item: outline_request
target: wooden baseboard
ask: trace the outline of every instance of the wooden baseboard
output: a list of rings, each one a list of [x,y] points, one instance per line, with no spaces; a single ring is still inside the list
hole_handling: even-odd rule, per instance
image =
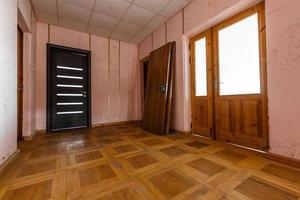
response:
[[[275,161],[288,165],[295,167],[300,168],[300,160],[293,158],[292,158],[285,156],[272,153],[268,152],[265,155],[265,157],[271,160]]]
[[[18,148],[17,150],[1,165],[0,166],[0,177],[2,176],[11,165],[18,157],[20,155],[20,151]]]
[[[114,122],[106,123],[92,124],[92,128],[104,126],[120,125],[136,124],[142,123],[141,122],[141,120],[131,120],[133,121],[128,121]]]

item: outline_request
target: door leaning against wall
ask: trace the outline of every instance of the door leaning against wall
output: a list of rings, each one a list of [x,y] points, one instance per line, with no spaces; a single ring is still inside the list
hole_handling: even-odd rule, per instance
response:
[[[266,58],[264,4],[262,3],[237,15],[190,39],[191,47],[191,72],[192,126],[193,133],[203,136],[215,138],[221,141],[232,143],[262,150],[267,150],[268,146],[267,84],[266,77]]]

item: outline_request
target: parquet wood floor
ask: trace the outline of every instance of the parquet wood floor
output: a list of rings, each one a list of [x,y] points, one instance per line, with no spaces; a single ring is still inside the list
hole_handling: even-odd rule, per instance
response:
[[[257,153],[236,147],[232,147],[213,141],[189,135],[179,134],[168,136],[158,136],[144,131],[136,125],[122,125],[64,132],[53,134],[45,134],[37,135],[33,141],[24,142],[20,145],[21,153],[19,157],[0,179],[0,199],[7,200],[36,200],[47,199],[62,200],[66,199],[75,200],[87,199],[96,200],[164,200],[168,199],[181,200],[196,200],[200,199],[217,200],[251,200],[295,200],[300,198],[300,169],[287,166],[267,159]]]

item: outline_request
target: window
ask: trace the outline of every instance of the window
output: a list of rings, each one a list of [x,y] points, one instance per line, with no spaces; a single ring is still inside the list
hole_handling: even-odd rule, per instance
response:
[[[258,15],[254,14],[236,23],[226,27],[218,31],[219,73],[219,77],[220,95],[230,95],[253,94],[260,94],[260,73],[259,52],[259,48]]]
[[[207,70],[206,61],[206,39],[205,37],[195,42],[195,95],[198,96],[207,96],[207,73],[206,68]]]

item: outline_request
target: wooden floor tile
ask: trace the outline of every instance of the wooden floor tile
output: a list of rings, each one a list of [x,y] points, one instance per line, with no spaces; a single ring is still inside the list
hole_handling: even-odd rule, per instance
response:
[[[131,144],[125,144],[127,145],[122,145],[114,147],[113,147],[115,151],[119,154],[130,152],[138,150],[139,149],[135,146]]]
[[[236,189],[239,192],[255,200],[297,200],[298,198],[297,196],[281,189],[273,186],[269,184],[256,179],[252,177],[251,177],[239,185]]]
[[[197,141],[191,141],[193,142],[189,142],[185,144],[187,145],[194,148],[201,149],[209,146],[210,145]]]
[[[56,159],[48,161],[47,161],[35,163],[26,165],[23,167],[21,169],[20,174],[19,172],[18,177],[22,177],[36,174],[49,171],[51,170],[55,170],[56,168]]]
[[[142,155],[138,155],[127,159],[129,163],[137,169],[153,164],[158,162],[158,160],[157,160],[151,156],[147,154],[140,154]]]
[[[210,176],[212,176],[226,169],[226,168],[216,163],[203,158],[199,158],[199,159],[192,161],[186,164],[188,165],[207,175]]]
[[[238,153],[237,152],[226,149],[219,151],[214,154],[215,155],[220,158],[226,160],[230,161],[231,162],[236,163],[240,161],[241,161],[246,158],[246,156]]]
[[[202,188],[198,189],[190,194],[186,196],[185,200],[195,200],[199,199],[205,194],[208,192],[208,187],[207,189],[204,185]]]
[[[165,142],[159,139],[155,138],[150,138],[152,139],[149,139],[142,141],[142,143],[148,146],[153,146],[165,143]]]
[[[168,199],[169,199],[183,192],[194,185],[194,182],[190,180],[190,179],[183,176],[179,173],[174,170],[169,170],[167,171],[149,178],[149,180],[158,191],[164,196]]]
[[[46,181],[45,181],[22,187],[16,189],[8,190],[1,199],[2,200],[35,200],[50,199],[52,194],[52,180],[48,180]]]
[[[75,157],[76,163],[80,163],[89,161],[98,159],[103,157],[102,153],[98,151],[91,151],[93,152],[84,153],[77,155],[75,155]]]
[[[272,164],[274,163],[270,164],[269,164],[262,168],[261,170],[267,173],[283,178],[299,184],[300,184],[300,170],[297,170],[289,168],[280,165]]]
[[[176,146],[171,146],[173,147],[169,147],[159,150],[171,157],[173,157],[181,155],[187,153],[187,151],[180,147]]]
[[[89,129],[70,130],[58,133],[44,134],[37,134],[33,141],[24,141],[17,146],[21,149],[20,155],[0,178],[0,199],[9,200],[19,199],[24,200],[38,200],[43,199],[62,200],[66,199],[71,200],[95,199],[106,200],[165,200],[169,199],[180,200],[196,200],[200,199],[215,200],[240,200],[244,199],[265,200],[292,200],[300,198],[300,170],[263,158],[260,154],[223,144],[216,141],[210,141],[187,134],[176,133],[175,135],[161,136],[144,131],[137,125],[120,125],[118,126],[106,126]]]
[[[63,148],[52,147],[52,146],[49,148],[35,149],[35,150],[31,152],[30,157],[31,158],[39,158],[44,156],[47,155],[47,156],[52,155],[56,155],[65,153],[65,148],[61,147]]]
[[[99,138],[99,143],[106,144],[111,144],[123,141],[124,140],[120,137],[108,137],[104,138]]]
[[[176,141],[178,140],[185,139],[188,137],[182,134],[175,134],[170,136],[169,135],[168,139]]]
[[[84,170],[80,170],[79,173],[80,183],[81,187],[83,187],[108,179],[116,176],[114,172],[111,167],[107,164],[99,166],[96,167],[90,168]]]
[[[134,194],[133,196],[128,188],[124,188],[126,189],[123,189],[113,192],[110,194],[106,195],[103,197],[98,198],[97,200],[136,200],[136,198],[134,198]]]

